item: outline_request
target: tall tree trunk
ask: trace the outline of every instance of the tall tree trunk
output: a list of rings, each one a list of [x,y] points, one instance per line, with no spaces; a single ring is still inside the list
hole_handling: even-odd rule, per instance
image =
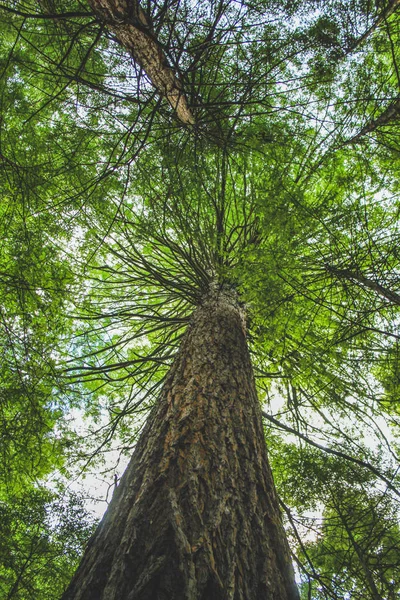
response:
[[[90,543],[80,566],[62,600],[298,600],[288,545],[282,525],[272,476],[268,462],[260,411],[246,340],[243,313],[231,293],[215,289],[194,313],[178,354],[165,383],[158,403],[151,416],[107,512]]]

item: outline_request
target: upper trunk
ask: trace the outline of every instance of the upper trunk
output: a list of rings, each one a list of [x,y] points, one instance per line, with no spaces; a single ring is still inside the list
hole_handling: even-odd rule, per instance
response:
[[[255,389],[241,310],[233,298],[224,291],[214,291],[195,312],[178,354],[124,476],[70,586],[62,600],[294,600],[298,598],[288,546],[281,521],[275,489],[267,458],[260,408]]]
[[[141,66],[152,83],[156,87],[160,94],[166,98],[182,122],[187,125],[194,125],[195,120],[189,106],[180,81],[175,75],[159,42],[154,33],[150,19],[140,6],[138,0],[88,0],[89,4],[99,19],[113,32],[120,43],[126,48],[137,63]]]

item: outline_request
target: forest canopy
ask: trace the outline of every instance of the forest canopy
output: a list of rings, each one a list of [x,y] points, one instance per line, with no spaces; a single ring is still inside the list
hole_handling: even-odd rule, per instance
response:
[[[265,436],[302,598],[349,598],[394,599],[400,596],[399,466],[400,404],[400,200],[400,21],[398,0],[291,1],[174,0],[118,3],[113,0],[1,0],[0,85],[0,299],[1,386],[0,391],[0,588],[8,599],[54,599],[51,582],[62,570],[61,593],[92,530],[92,519],[69,484],[97,468],[112,487],[116,465],[106,458],[130,455],[170,368],[193,311],[215,281],[236,291],[247,313],[247,335],[264,421]]]

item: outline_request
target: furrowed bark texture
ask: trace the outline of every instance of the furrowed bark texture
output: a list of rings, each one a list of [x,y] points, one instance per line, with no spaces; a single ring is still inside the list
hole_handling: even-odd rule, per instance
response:
[[[174,73],[160,44],[155,36],[149,17],[140,6],[137,0],[87,0],[90,6],[98,17],[115,35],[118,40],[129,52],[134,59],[142,68],[152,83],[156,87],[160,94],[166,98],[171,106],[176,112],[178,118],[186,125],[193,125],[195,120],[187,102],[181,83]]]
[[[282,525],[273,479],[268,462],[261,417],[244,330],[244,322],[238,305],[224,292],[213,292],[195,312],[159,399],[107,512],[89,545],[82,562],[62,600],[294,600],[298,598],[288,546]]]

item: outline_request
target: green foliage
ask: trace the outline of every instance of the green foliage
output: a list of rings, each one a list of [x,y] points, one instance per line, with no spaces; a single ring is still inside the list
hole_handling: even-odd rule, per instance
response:
[[[285,502],[285,510],[291,527],[290,534],[299,549],[297,560],[302,572],[301,598],[397,598],[399,591],[398,585],[400,570],[399,550],[400,540],[398,517],[398,498],[394,499],[389,490],[382,488],[366,465],[352,464],[336,456],[307,447],[296,447],[288,443],[284,445],[278,442],[271,450],[280,488]],[[353,432],[364,461],[371,451],[361,443],[360,436]],[[301,478],[293,478],[293,473],[301,473]],[[341,450],[349,451],[349,444]],[[375,467],[380,465],[375,456]]]
[[[321,530],[316,541],[306,544],[305,549],[308,558],[334,589],[337,595],[346,594],[350,589],[352,598],[397,598],[400,591],[398,582],[400,570],[399,558],[400,544],[400,534],[396,508],[384,493],[367,494],[366,490],[335,491],[326,503]],[[318,581],[314,587],[313,598],[327,597],[318,591]]]
[[[57,255],[53,245],[44,232],[38,216],[21,214],[23,208],[15,197],[13,211],[4,203],[3,237],[0,284],[2,300],[0,337],[2,346],[1,379],[1,457],[0,480],[10,489],[31,478],[42,475],[52,469],[59,453],[59,444],[50,434],[61,413],[61,407],[54,402],[53,387],[57,380],[55,369],[55,345],[59,341],[65,321],[62,317],[63,296],[68,288],[69,276],[68,268]]]
[[[61,595],[76,568],[80,556],[95,526],[93,519],[84,508],[82,498],[75,495],[58,495],[42,488],[27,488],[21,496],[11,496],[5,501],[0,501],[0,593],[3,598],[19,600],[53,600]]]

